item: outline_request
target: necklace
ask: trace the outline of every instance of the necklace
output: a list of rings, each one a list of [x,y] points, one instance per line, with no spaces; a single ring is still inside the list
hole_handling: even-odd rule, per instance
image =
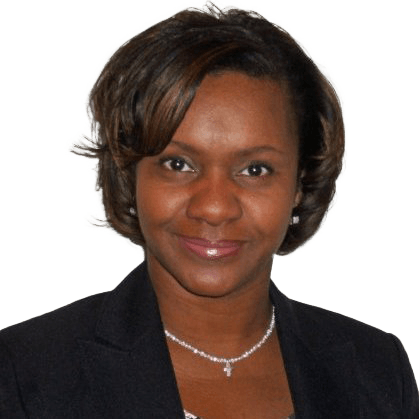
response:
[[[275,325],[275,310],[272,306],[272,315],[270,323],[264,335],[259,342],[239,356],[231,358],[226,358],[214,356],[194,347],[190,344],[178,338],[167,330],[165,328],[165,335],[170,339],[181,346],[191,351],[195,354],[210,361],[217,363],[222,363],[226,365],[222,370],[226,373],[227,377],[231,377],[233,368],[233,364],[237,362],[247,358],[251,355],[263,345],[271,335]]]

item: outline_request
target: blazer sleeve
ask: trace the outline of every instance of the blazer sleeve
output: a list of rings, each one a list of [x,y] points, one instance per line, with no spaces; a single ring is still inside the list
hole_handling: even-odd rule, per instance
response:
[[[391,335],[398,352],[402,379],[402,390],[403,418],[410,419],[419,419],[419,394],[418,389],[412,369],[406,352],[400,340],[395,335]]]
[[[29,419],[25,412],[23,406],[20,395],[19,387],[17,383],[14,367],[8,350],[0,339],[0,419]]]

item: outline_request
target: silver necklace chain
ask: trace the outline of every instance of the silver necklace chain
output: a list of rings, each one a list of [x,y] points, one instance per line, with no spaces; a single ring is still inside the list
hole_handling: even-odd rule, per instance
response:
[[[233,364],[247,358],[260,348],[268,339],[272,333],[275,325],[275,310],[272,306],[272,315],[270,323],[263,337],[254,346],[247,350],[241,355],[237,357],[229,358],[218,357],[207,353],[201,350],[194,347],[190,344],[178,338],[167,330],[165,328],[165,334],[169,339],[183,347],[189,350],[195,354],[212,362],[225,364],[223,371],[226,373],[227,377],[231,377],[233,368]]]

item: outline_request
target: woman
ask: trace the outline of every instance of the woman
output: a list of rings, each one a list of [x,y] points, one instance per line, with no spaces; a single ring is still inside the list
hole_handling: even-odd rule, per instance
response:
[[[288,34],[257,15],[239,11],[184,11],[142,33],[120,48],[108,62],[90,94],[90,104],[98,141],[78,152],[99,159],[98,181],[109,226],[145,249],[146,260],[112,292],[93,296],[56,311],[0,332],[0,414],[7,418],[112,418],[257,417],[276,418],[417,418],[419,411],[417,387],[406,355],[398,338],[336,314],[289,300],[269,281],[274,253],[289,254],[315,234],[333,196],[343,154],[343,126],[339,104],[333,89],[308,57]]]

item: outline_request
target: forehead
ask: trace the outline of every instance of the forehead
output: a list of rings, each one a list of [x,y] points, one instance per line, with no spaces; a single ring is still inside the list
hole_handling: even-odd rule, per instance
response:
[[[278,83],[265,79],[258,79],[236,72],[228,72],[220,75],[207,75],[202,82],[183,120],[176,131],[173,140],[212,146],[223,146],[223,150],[230,148],[248,147],[274,144],[281,147],[294,147],[296,142],[286,89],[281,87]]]

